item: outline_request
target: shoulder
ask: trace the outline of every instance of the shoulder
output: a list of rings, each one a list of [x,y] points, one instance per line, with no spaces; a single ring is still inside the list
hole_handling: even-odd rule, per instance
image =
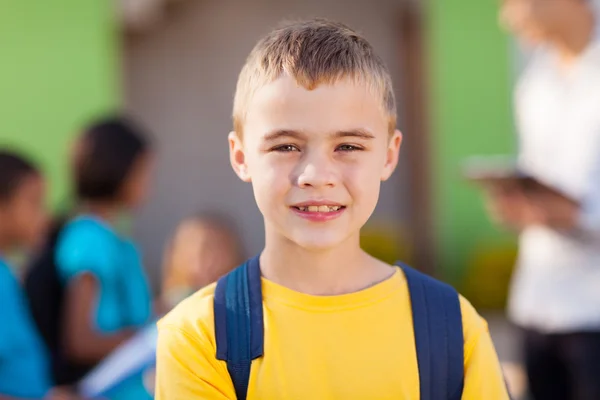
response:
[[[487,325],[485,321],[477,312],[468,300],[461,295],[450,285],[434,278],[412,269],[404,269],[404,277],[407,273],[411,273],[415,282],[420,281],[420,283],[432,289],[443,291],[443,298],[448,299],[458,297],[463,328],[463,333],[465,344],[473,340],[483,332],[487,332]],[[411,289],[407,279],[406,285]]]
[[[4,284],[9,281],[13,279],[13,276],[9,266],[0,259],[0,284]]]
[[[114,235],[109,228],[99,221],[86,217],[81,217],[73,220],[66,224],[59,236],[58,246],[61,247],[72,245],[100,246],[110,244],[114,239]]]
[[[5,300],[13,296],[15,291],[18,290],[18,282],[14,276],[8,265],[0,261],[0,298]]]
[[[448,299],[456,296],[460,307],[460,316],[462,320],[462,325],[465,348],[465,357],[470,352],[469,348],[474,346],[481,334],[487,333],[487,325],[485,321],[477,312],[470,302],[461,295],[451,286],[443,282],[418,272],[413,273],[413,279],[419,278],[422,284],[426,284],[432,289],[440,290],[444,292],[443,298]],[[410,271],[405,269],[405,274]]]
[[[517,84],[517,89],[530,86],[531,82],[536,82],[540,80],[546,80],[548,75],[546,72],[554,66],[556,62],[554,54],[552,50],[545,46],[538,46],[530,51],[521,55],[523,61]]]
[[[181,302],[177,306],[158,322],[159,335],[163,337],[178,336],[185,342],[195,342],[208,343],[216,347],[214,336],[214,314],[213,307],[216,282],[200,290]]]
[[[227,368],[226,362],[216,359],[216,342],[214,338],[213,313],[214,295],[216,284],[212,284],[194,294],[182,302],[158,322],[158,336],[156,352],[157,378],[156,383],[158,398],[174,397],[181,398],[191,398],[232,399],[236,397]]]
[[[112,249],[115,245],[115,234],[106,226],[95,219],[82,217],[75,219],[66,224],[59,236],[56,248],[55,256],[58,268],[67,278],[84,269],[89,269],[99,273],[98,269],[104,264],[103,260],[110,254]]]
[[[465,347],[464,351],[465,353],[465,359],[468,359],[470,354],[482,335],[489,335],[487,322],[482,318],[469,301],[461,295],[459,296],[463,325],[463,331]]]

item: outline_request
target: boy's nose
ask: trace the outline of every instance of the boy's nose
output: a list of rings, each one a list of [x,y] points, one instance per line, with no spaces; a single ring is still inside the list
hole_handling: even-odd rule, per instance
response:
[[[311,187],[319,188],[320,187],[331,187],[335,186],[335,175],[331,169],[329,163],[322,161],[312,160],[314,161],[308,162],[301,167],[297,180],[298,186],[302,188]]]

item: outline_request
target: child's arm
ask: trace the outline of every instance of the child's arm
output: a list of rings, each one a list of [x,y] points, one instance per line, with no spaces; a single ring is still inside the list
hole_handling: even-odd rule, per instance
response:
[[[232,400],[236,398],[232,383],[224,363],[216,359],[214,345],[198,331],[188,332],[176,326],[168,325],[159,325],[159,332],[157,354],[156,385],[156,400],[195,399],[218,400]]]
[[[98,332],[94,327],[90,316],[95,316],[100,293],[98,280],[90,273],[83,273],[72,279],[67,288],[64,324],[64,350],[71,360],[94,364],[101,360],[133,335],[135,331],[129,330],[120,331],[109,335]]]
[[[485,321],[479,316],[471,305],[461,296],[461,307],[463,318],[465,345],[464,353],[465,357],[465,381],[462,400],[509,400],[509,396],[498,358]]]

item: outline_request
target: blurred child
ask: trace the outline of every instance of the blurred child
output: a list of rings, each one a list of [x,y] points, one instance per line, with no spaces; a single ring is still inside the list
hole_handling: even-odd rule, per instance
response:
[[[77,380],[149,321],[151,317],[151,300],[149,288],[139,252],[131,240],[117,231],[115,226],[123,215],[136,209],[145,199],[148,188],[153,154],[148,140],[142,131],[130,121],[116,118],[104,120],[89,126],[77,142],[73,163],[74,184],[77,198],[77,216],[67,223],[60,233],[56,246],[55,259],[58,274],[65,287],[65,300],[62,322],[63,367],[62,374],[72,382]],[[147,393],[140,392],[126,397],[133,399],[150,397]]]
[[[244,261],[243,249],[235,227],[231,221],[225,216],[214,213],[202,213],[182,220],[177,227],[166,249],[163,267],[163,285],[159,306],[161,312],[166,312],[175,307],[178,303],[198,290],[216,281]],[[146,386],[153,394],[155,382],[154,368],[145,375]]]
[[[166,250],[163,269],[163,285],[162,302],[167,310],[173,307],[182,300],[196,291],[212,283],[244,261],[240,240],[235,229],[227,218],[214,214],[201,214],[182,221],[176,229]]]
[[[28,161],[15,154],[5,151],[0,151],[0,317],[2,321],[0,325],[0,399],[19,399],[66,398],[68,394],[62,394],[51,390],[52,382],[47,352],[30,316],[26,298],[19,282],[13,274],[4,257],[16,250],[27,250],[37,245],[42,236],[46,223],[46,215],[44,207],[45,187],[44,179],[38,169]]]

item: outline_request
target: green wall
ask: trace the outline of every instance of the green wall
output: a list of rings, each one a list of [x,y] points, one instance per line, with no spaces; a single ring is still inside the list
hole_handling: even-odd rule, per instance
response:
[[[429,0],[427,4],[427,16],[432,108],[432,134],[431,141],[434,200],[440,272],[449,280],[461,287],[467,284],[473,268],[491,268],[481,275],[490,277],[499,272],[492,268],[510,268],[514,251],[514,239],[493,227],[486,217],[480,193],[460,179],[460,163],[470,155],[513,153],[514,149],[514,133],[511,103],[512,83],[512,63],[509,39],[497,26],[497,2],[483,0]]]
[[[108,0],[58,0],[50,1],[28,0],[0,0],[0,146],[16,147],[34,157],[43,167],[51,183],[51,200],[54,207],[67,196],[66,159],[68,143],[82,123],[98,114],[114,108],[119,102],[117,28],[113,13],[113,3]]]

